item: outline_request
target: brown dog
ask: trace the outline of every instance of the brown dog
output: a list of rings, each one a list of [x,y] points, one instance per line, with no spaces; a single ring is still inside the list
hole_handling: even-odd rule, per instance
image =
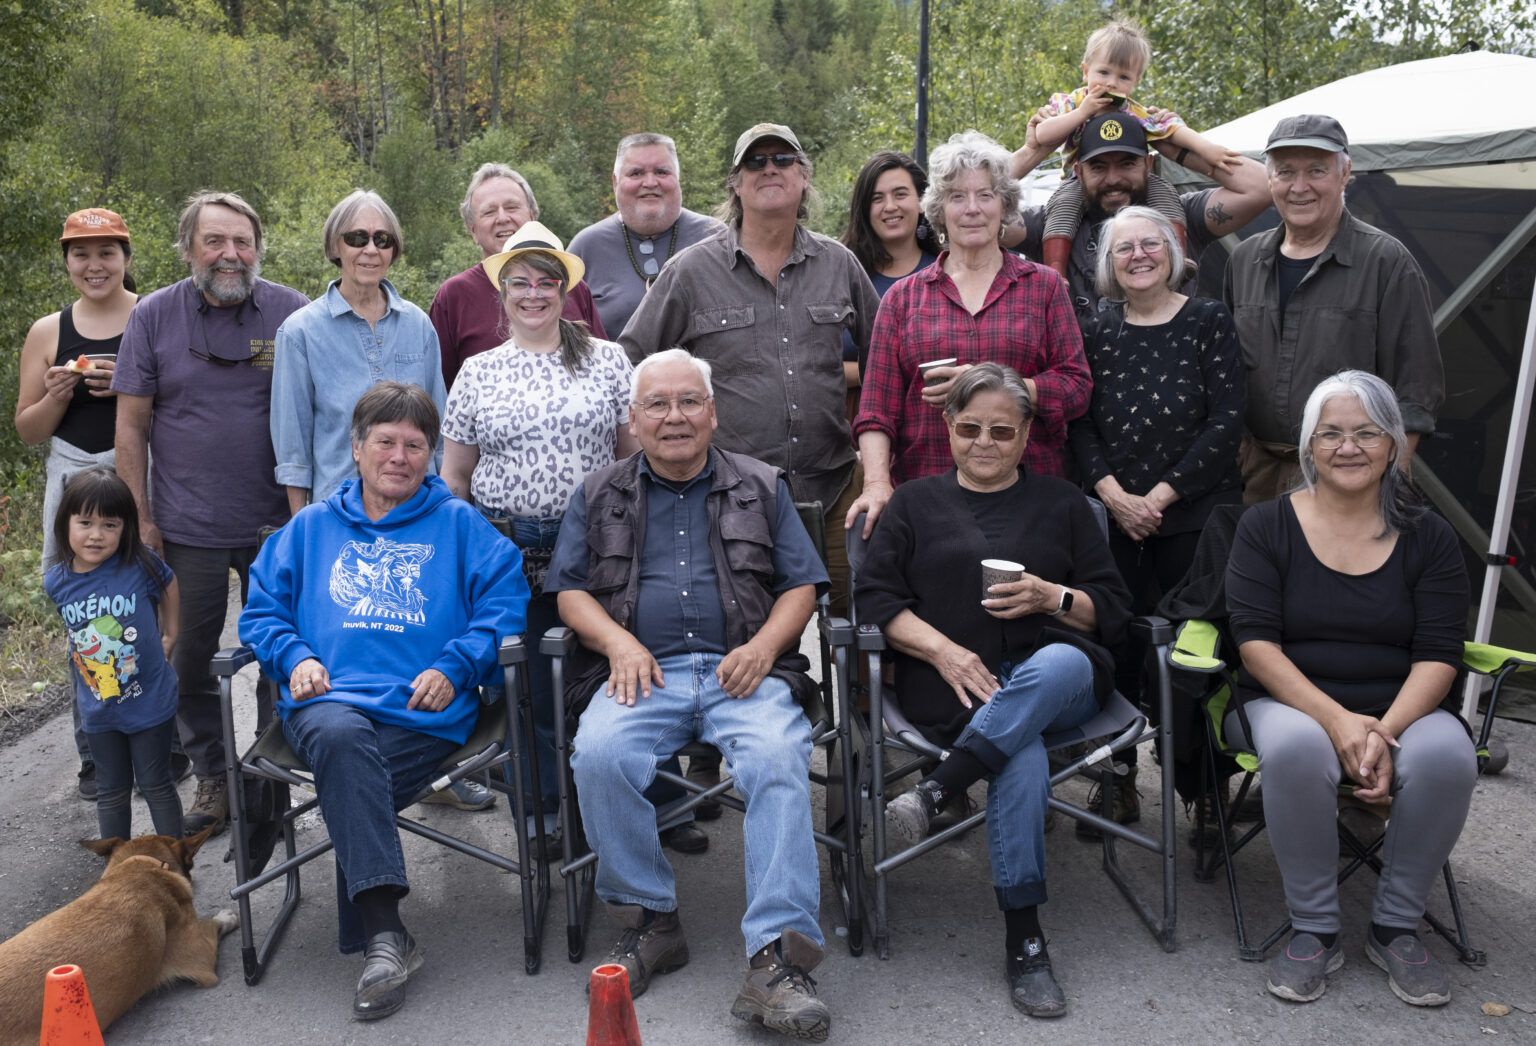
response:
[[[53,967],[73,963],[82,969],[96,1017],[103,1031],[149,991],[183,978],[203,988],[217,985],[216,963],[220,936],[238,927],[238,916],[227,910],[210,919],[197,919],[190,876],[194,856],[212,829],[184,840],[149,834],[132,840],[82,840],[80,844],[109,859],[101,879],[78,899],[35,922],[0,946],[0,1046],[34,1045],[40,1038],[45,976]]]

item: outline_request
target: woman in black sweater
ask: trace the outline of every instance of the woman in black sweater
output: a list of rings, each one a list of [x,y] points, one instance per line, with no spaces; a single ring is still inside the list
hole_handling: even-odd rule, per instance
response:
[[[1456,537],[1444,519],[1429,513],[1401,467],[1399,455],[1407,445],[1395,394],[1383,380],[1362,371],[1345,371],[1320,383],[1305,405],[1300,441],[1304,488],[1249,510],[1239,522],[1226,580],[1230,622],[1242,660],[1238,691],[1264,778],[1264,811],[1295,931],[1284,951],[1270,960],[1268,990],[1285,999],[1308,1002],[1324,994],[1327,975],[1344,963],[1338,890],[1337,785],[1346,778],[1355,785],[1355,799],[1392,803],[1381,857],[1383,867],[1366,940],[1368,958],[1387,971],[1392,992],[1413,1005],[1441,1005],[1449,1000],[1449,978],[1416,936],[1427,895],[1464,825],[1477,770],[1470,734],[1445,704],[1462,660],[1469,587]],[[1235,711],[1225,725],[1240,742],[1245,731]]]
[[[902,484],[895,492],[874,530],[855,594],[860,621],[880,625],[896,657],[897,699],[906,715],[931,739],[950,747],[950,756],[914,789],[887,804],[889,828],[913,842],[927,834],[933,816],[976,781],[988,777],[988,836],[995,887],[1007,928],[1007,975],[1014,1006],[1035,1017],[1065,1014],[1065,999],[1052,974],[1036,909],[1045,900],[1044,821],[1051,784],[1041,734],[1077,725],[1097,711],[1099,699],[1113,689],[1113,661],[1105,645],[1116,641],[1128,619],[1128,598],[1096,520],[1082,493],[1062,479],[1034,474],[1020,465],[1032,412],[1028,391],[1015,370],[982,362],[955,380],[944,406],[955,470]],[[992,585],[989,599],[979,599],[983,558],[1011,559],[1026,566],[1021,579]]]

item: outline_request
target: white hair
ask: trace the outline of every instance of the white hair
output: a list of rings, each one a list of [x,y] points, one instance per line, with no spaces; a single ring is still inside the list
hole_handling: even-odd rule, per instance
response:
[[[696,357],[682,347],[674,347],[647,356],[633,369],[631,383],[630,396],[631,402],[638,402],[640,386],[643,374],[654,365],[673,362],[686,362],[692,364],[700,374],[706,395],[712,398],[713,392],[711,376],[712,370],[711,365],[706,361]]]

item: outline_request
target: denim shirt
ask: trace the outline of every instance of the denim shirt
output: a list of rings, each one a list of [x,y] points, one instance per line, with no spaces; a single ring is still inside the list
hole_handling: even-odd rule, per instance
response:
[[[335,279],[321,298],[289,316],[276,333],[270,428],[276,458],[275,479],[280,485],[310,489],[312,502],[316,504],[357,473],[351,452],[350,423],[356,402],[372,384],[389,379],[419,385],[429,393],[441,415],[446,405],[446,393],[441,372],[438,338],[425,312],[403,299],[386,279],[379,284],[387,300],[387,311],[374,328],[346,302]],[[441,444],[433,454],[433,471],[441,464]]]

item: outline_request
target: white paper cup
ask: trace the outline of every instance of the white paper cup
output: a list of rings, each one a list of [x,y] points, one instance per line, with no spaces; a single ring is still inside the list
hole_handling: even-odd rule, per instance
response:
[[[986,559],[981,561],[982,579],[982,599],[994,598],[989,591],[992,585],[1020,580],[1026,569],[1024,565],[1016,562],[998,559]]]
[[[930,377],[929,372],[934,368],[955,366],[958,358],[945,358],[921,363],[918,368],[925,387],[937,384],[946,379],[934,377]]]

